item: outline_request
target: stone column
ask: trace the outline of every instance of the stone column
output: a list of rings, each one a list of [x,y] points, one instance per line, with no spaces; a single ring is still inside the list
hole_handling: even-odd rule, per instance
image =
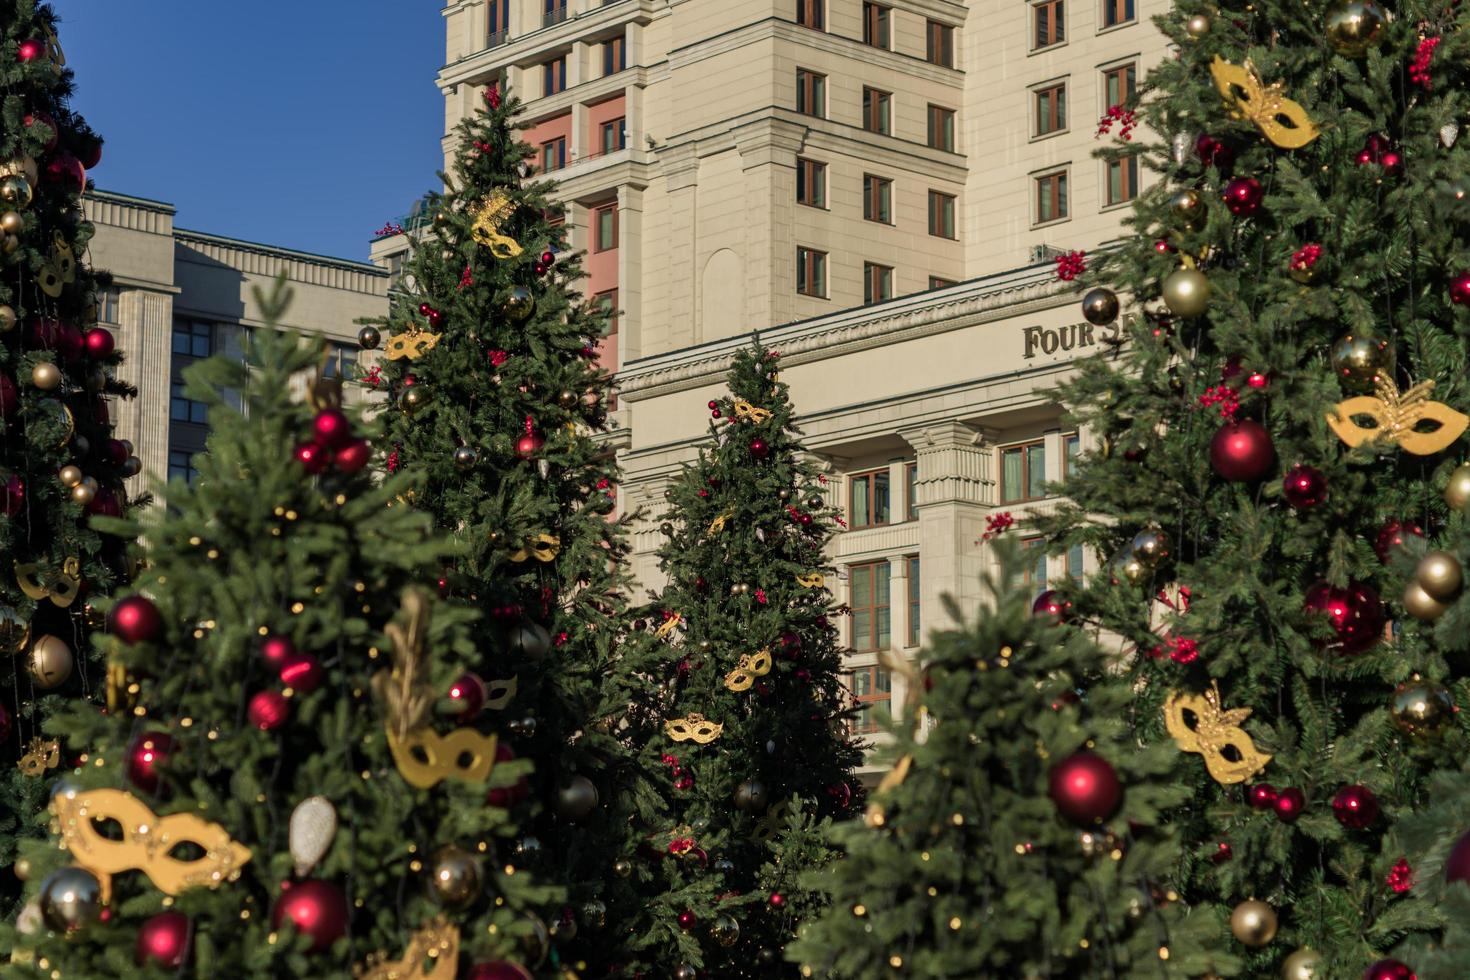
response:
[[[618,251],[618,304],[621,310],[618,326],[618,347],[619,363],[636,358],[642,349],[641,325],[643,273],[641,261],[645,242],[643,234],[644,186],[625,183],[618,188],[618,214],[620,247]]]
[[[698,182],[699,160],[693,143],[658,152],[667,191],[667,241],[661,252],[661,260],[667,267],[666,275],[669,288],[669,301],[666,315],[669,326],[667,337],[645,339],[645,347],[667,350],[688,346],[702,339],[694,330],[697,317],[695,288],[697,252],[695,231],[698,219]]]
[[[156,479],[166,478],[168,463],[172,318],[173,295],[143,289],[131,290],[125,288],[120,295],[117,341],[125,359],[119,377],[139,389],[137,399],[119,401],[115,408],[117,437],[131,440],[143,467],[141,476],[127,481],[126,490],[130,497],[146,491]]]

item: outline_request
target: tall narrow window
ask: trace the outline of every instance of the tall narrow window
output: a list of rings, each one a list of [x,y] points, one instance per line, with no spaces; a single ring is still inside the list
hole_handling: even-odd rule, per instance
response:
[[[214,326],[209,323],[183,320],[174,322],[172,337],[170,420],[204,426],[207,422],[207,405],[189,398],[185,393],[184,370],[197,361],[210,357],[215,351]]]
[[[543,63],[543,96],[548,96],[562,92],[566,87],[566,59],[564,55]]]
[[[615,202],[592,209],[593,241],[593,252],[607,251],[618,247],[617,207]]]
[[[175,479],[181,479],[190,484],[194,484],[198,477],[198,471],[194,464],[194,454],[184,450],[171,450],[168,454],[168,479],[171,481]]]
[[[871,132],[883,134],[890,134],[891,119],[890,115],[891,93],[865,87],[863,87],[863,128]]]
[[[911,556],[906,559],[907,566],[908,613],[907,634],[907,647],[918,647],[922,638],[920,617],[921,605],[920,556]]]
[[[890,563],[883,561],[849,566],[851,620],[852,626],[852,649],[856,652],[868,652],[887,649],[891,642]]]
[[[1042,223],[1068,217],[1067,177],[1065,171],[1036,178],[1036,223]]]
[[[1133,21],[1135,16],[1134,5],[1134,0],[1102,0],[1104,11],[1104,27],[1110,27],[1115,26]]]
[[[1042,440],[1030,443],[1003,448],[1001,452],[1001,503],[1011,503],[1039,499],[1043,496],[1045,481],[1045,448]]]
[[[906,520],[916,520],[918,516],[918,503],[917,499],[918,479],[918,469],[916,461],[905,464],[905,501],[906,505],[905,516]]]
[[[797,290],[799,294],[819,298],[826,298],[827,293],[826,276],[826,267],[827,253],[798,245],[797,252]]]
[[[601,123],[599,127],[599,145],[601,154],[607,154],[626,148],[626,122],[624,116]]]
[[[487,47],[495,47],[508,41],[509,19],[509,0],[489,0],[487,7]]]
[[[875,709],[889,707],[891,700],[891,676],[888,670],[876,666],[857,668],[849,675],[848,684],[857,711],[849,721],[849,731],[855,734],[865,734],[878,732],[878,721]]]
[[[603,63],[603,76],[610,76],[626,69],[626,41],[622,35],[605,41],[602,45]]]
[[[811,207],[826,208],[826,164],[819,161],[797,158],[796,187],[797,203]]]
[[[932,21],[927,21],[926,60],[933,64],[945,67],[954,67],[954,30],[953,26]]]
[[[558,137],[542,144],[541,161],[542,172],[550,172],[562,169],[566,166],[566,137]]]
[[[893,282],[893,271],[892,267],[871,263],[864,263],[864,303],[882,302],[892,298]]]
[[[888,468],[849,475],[849,527],[855,529],[888,524],[890,520],[890,508],[891,500]]]
[[[325,353],[325,360],[322,365],[322,376],[327,379],[335,379],[352,380],[358,361],[359,347],[330,340]]]
[[[1110,206],[1132,201],[1137,194],[1138,173],[1137,156],[1131,154],[1121,159],[1107,162],[1107,187],[1106,204]]]
[[[120,289],[115,286],[111,286],[97,292],[98,321],[102,323],[113,324],[119,324]]]
[[[801,113],[818,117],[825,117],[825,76],[805,69],[796,69],[797,95],[796,110]]]
[[[548,27],[561,23],[567,19],[568,13],[568,0],[544,0],[544,9],[543,26]]]
[[[1105,106],[1121,105],[1134,96],[1136,89],[1136,64],[1131,63],[1103,71]]]
[[[1084,550],[1082,544],[1077,544],[1070,547],[1067,553],[1067,575],[1074,582],[1082,582],[1085,573]]]
[[[1027,558],[1022,577],[1023,583],[1030,586],[1033,593],[1038,593],[1047,589],[1047,558],[1044,538],[1040,537],[1023,538],[1021,544],[1023,553]]]
[[[1080,436],[1076,433],[1071,433],[1063,436],[1063,478],[1070,476],[1073,472],[1079,458],[1081,450]]]
[[[1043,136],[1063,130],[1066,126],[1066,91],[1064,82],[1035,90],[1035,125],[1034,132],[1036,136]]]
[[[928,106],[927,129],[927,143],[929,147],[951,152],[955,151],[955,111],[950,109],[931,104]]]
[[[1065,41],[1064,14],[1064,0],[1042,0],[1033,5],[1034,32],[1033,39],[1034,47],[1039,49]]]
[[[931,236],[952,239],[957,238],[956,225],[956,199],[953,195],[931,190],[928,194],[928,229]]]
[[[796,22],[801,26],[817,30],[824,30],[825,0],[796,0]]]
[[[618,327],[618,293],[617,288],[596,293],[593,297],[593,304],[595,309],[606,318],[603,336],[609,336],[616,334]]]
[[[864,197],[863,216],[865,220],[886,223],[892,223],[891,203],[892,193],[892,180],[871,175],[864,175],[863,181]]]
[[[884,49],[890,49],[890,7],[883,5],[869,1],[863,3],[863,44]]]

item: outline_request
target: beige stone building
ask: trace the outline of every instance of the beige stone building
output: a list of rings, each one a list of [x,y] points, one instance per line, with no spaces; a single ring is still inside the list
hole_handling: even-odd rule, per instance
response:
[[[172,204],[95,190],[84,201],[86,213],[97,229],[86,260],[96,268],[112,272],[114,283],[99,305],[101,323],[113,331],[126,360],[119,375],[139,388],[139,398],[118,403],[114,414],[118,436],[133,441],[145,471],[128,486],[131,495],[151,488],[157,479],[194,476],[192,457],[203,449],[206,432],[204,406],[183,396],[182,370],[192,362],[216,353],[238,351],[243,333],[264,323],[253,292],[284,271],[295,295],[283,326],[328,336],[332,341],[331,372],[346,372],[360,358],[355,318],[386,314],[389,273],[373,265],[315,255],[176,228]]]

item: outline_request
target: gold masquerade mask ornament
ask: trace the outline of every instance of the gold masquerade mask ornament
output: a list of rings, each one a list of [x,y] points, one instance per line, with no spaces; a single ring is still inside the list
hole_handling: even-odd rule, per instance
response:
[[[172,896],[197,887],[217,888],[222,882],[235,880],[251,856],[249,849],[232,839],[223,827],[187,812],[158,817],[142,802],[123,790],[96,789],[73,794],[59,793],[50,805],[59,826],[62,846],[71,852],[73,862],[99,878],[104,904],[110,902],[111,876],[125,871],[140,870],[164,893]],[[121,841],[101,836],[95,822],[114,820],[123,827]],[[194,844],[204,855],[187,861],[169,855],[184,843]]]
[[[1428,400],[1435,383],[1431,380],[1420,382],[1401,394],[1391,379],[1380,377],[1376,382],[1377,396],[1358,396],[1344,400],[1336,406],[1336,415],[1327,416],[1328,424],[1344,443],[1353,448],[1371,441],[1388,441],[1415,455],[1430,455],[1446,449],[1462,435],[1470,424],[1470,418],[1442,403]],[[1369,417],[1379,424],[1375,427],[1363,427],[1352,419],[1360,415]],[[1438,423],[1433,429],[1422,431],[1417,427],[1424,422]]]
[[[518,689],[518,675],[504,680],[491,680],[485,682],[486,696],[484,707],[491,710],[503,710],[514,698]]]
[[[80,588],[80,562],[78,558],[66,558],[60,571],[45,569],[38,563],[15,564],[16,581],[23,593],[32,599],[39,600],[48,598],[55,606],[69,607],[76,598]]]
[[[665,733],[676,742],[693,741],[700,745],[712,743],[722,732],[724,725],[706,720],[701,713],[692,713],[683,718],[670,719],[665,722]]]
[[[795,579],[796,583],[805,588],[822,588],[825,584],[825,575],[819,571],[805,575],[796,574]]]
[[[655,632],[655,637],[659,639],[664,639],[676,631],[682,620],[682,616],[677,613],[673,613]]]
[[[788,798],[771,806],[764,817],[755,825],[751,837],[759,843],[768,843],[775,839],[788,824],[792,816],[800,811],[793,799]]]
[[[773,413],[769,410],[755,406],[742,399],[737,399],[734,403],[734,409],[736,418],[743,421],[749,421],[755,423],[761,423],[767,421],[773,417]]]
[[[461,936],[457,927],[440,917],[412,935],[404,955],[400,960],[389,962],[386,953],[381,952],[371,955],[366,964],[355,967],[353,974],[356,980],[454,980]]]
[[[1283,96],[1281,82],[1264,85],[1248,59],[1243,66],[1234,65],[1216,56],[1210,69],[1217,88],[1226,104],[1237,118],[1255,123],[1271,143],[1280,148],[1293,149],[1302,147],[1315,140],[1320,133],[1301,105]]]
[[[489,249],[497,259],[508,259],[520,255],[523,249],[515,239],[502,233],[503,224],[514,212],[517,205],[502,192],[496,191],[489,195],[475,213],[471,233],[477,243]]]
[[[389,747],[399,772],[407,783],[419,789],[429,789],[448,778],[472,784],[487,781],[493,770],[497,744],[497,735],[486,736],[473,729],[460,727],[443,737],[429,728],[417,729],[400,741],[390,728],[387,734]]]
[[[748,690],[754,682],[755,678],[769,674],[772,668],[772,658],[769,648],[764,648],[755,654],[742,656],[737,667],[727,674],[724,682],[727,689],[737,692]]]
[[[558,555],[560,547],[560,538],[549,534],[542,533],[528,540],[524,546],[510,553],[509,557],[512,562],[521,563],[532,557],[541,562],[550,562]]]
[[[43,264],[37,276],[38,285],[45,294],[53,298],[59,297],[65,285],[75,281],[76,260],[70,246],[64,236],[58,232],[54,234],[51,252],[48,258]]]
[[[59,766],[59,742],[55,740],[48,741],[37,737],[29,741],[26,754],[19,760],[18,767],[26,777],[39,777],[48,770]]]
[[[1221,709],[1217,682],[1212,682],[1211,689],[1201,695],[1175,692],[1164,703],[1165,726],[1182,751],[1201,754],[1211,777],[1221,784],[1229,785],[1243,782],[1264,769],[1273,756],[1257,751],[1248,734],[1238,726],[1252,714],[1251,708]],[[1186,719],[1186,712],[1192,713],[1195,721],[1192,727]]]
[[[717,516],[710,524],[708,530],[708,534],[718,534],[723,530],[727,522],[733,515],[733,511],[727,511]]]
[[[402,331],[391,336],[384,346],[385,355],[388,360],[406,359],[415,360],[436,346],[441,337],[415,325],[410,325]]]

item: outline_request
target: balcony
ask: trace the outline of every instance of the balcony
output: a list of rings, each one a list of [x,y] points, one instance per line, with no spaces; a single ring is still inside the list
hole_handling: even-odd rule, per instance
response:
[[[569,16],[569,5],[564,3],[547,9],[544,13],[542,27],[547,28],[560,24],[567,20]]]
[[[510,35],[508,29],[501,29],[488,34],[486,42],[486,49],[495,48],[506,44],[510,39]]]

